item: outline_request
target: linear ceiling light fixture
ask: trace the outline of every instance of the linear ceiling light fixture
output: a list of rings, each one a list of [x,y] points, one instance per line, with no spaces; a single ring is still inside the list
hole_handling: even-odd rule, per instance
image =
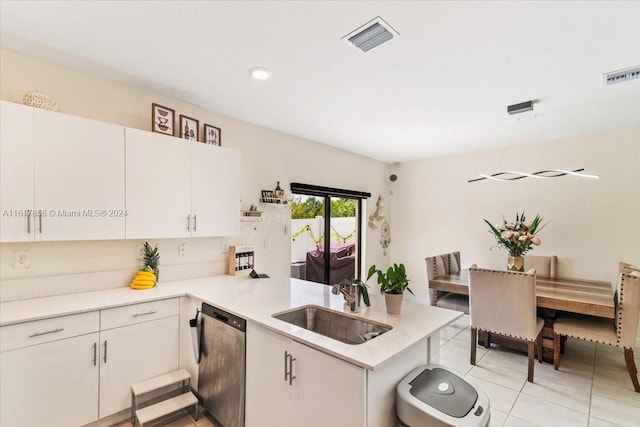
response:
[[[511,181],[529,177],[534,178],[555,178],[568,175],[584,178],[598,179],[600,176],[582,173],[585,168],[581,168],[572,171],[557,169],[553,169],[540,171],[529,174],[529,173],[514,171],[510,171],[495,173],[490,175],[481,173],[479,174],[480,178],[468,180],[469,183],[487,179],[499,181]]]
[[[341,38],[364,53],[365,53],[375,48],[399,35],[385,20],[378,16],[345,36]]]

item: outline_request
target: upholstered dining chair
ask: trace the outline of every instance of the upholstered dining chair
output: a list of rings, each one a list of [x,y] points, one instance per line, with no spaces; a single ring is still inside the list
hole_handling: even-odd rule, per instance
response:
[[[427,275],[428,280],[448,274],[457,273],[460,271],[460,251],[449,253],[425,258]],[[430,295],[431,305],[463,312],[469,314],[469,296],[449,292],[434,290],[430,290]]]
[[[524,257],[524,270],[535,269],[538,276],[553,277],[557,276],[557,256],[532,256],[528,255]]]
[[[473,265],[469,271],[469,291],[471,334],[471,364],[476,365],[477,331],[481,331],[514,337],[527,341],[528,345],[528,381],[533,383],[534,369],[535,344],[537,344],[538,361],[542,364],[542,330],[545,322],[536,315],[536,282],[535,269],[524,272],[504,271],[480,269]]]
[[[560,358],[560,341],[562,335],[623,348],[626,366],[636,392],[640,393],[640,384],[638,380],[633,350],[635,345],[640,309],[640,270],[628,264],[621,263],[619,268],[616,303],[615,320],[582,316],[583,317],[574,316],[558,318],[554,323],[554,368],[559,370]]]

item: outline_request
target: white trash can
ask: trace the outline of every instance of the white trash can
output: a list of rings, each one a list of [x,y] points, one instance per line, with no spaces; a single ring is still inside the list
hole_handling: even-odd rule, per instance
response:
[[[418,427],[427,426],[486,427],[490,420],[490,405],[488,397],[482,390],[474,388],[471,384],[439,365],[430,364],[420,366],[411,371],[397,386],[396,411],[400,426]]]

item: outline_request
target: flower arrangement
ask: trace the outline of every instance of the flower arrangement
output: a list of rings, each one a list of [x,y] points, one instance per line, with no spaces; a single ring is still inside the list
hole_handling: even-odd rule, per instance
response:
[[[541,244],[541,240],[536,235],[544,226],[540,226],[542,218],[537,214],[531,223],[526,222],[524,211],[521,214],[516,213],[516,217],[515,222],[508,223],[503,217],[503,223],[501,227],[495,227],[490,222],[485,219],[483,220],[490,226],[490,231],[497,240],[498,246],[506,248],[511,256],[522,256],[531,249],[533,245],[537,246]]]

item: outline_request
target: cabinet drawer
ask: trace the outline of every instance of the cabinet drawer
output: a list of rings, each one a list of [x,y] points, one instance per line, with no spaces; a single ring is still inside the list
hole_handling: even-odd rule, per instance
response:
[[[57,317],[11,325],[4,326],[0,328],[0,352],[29,346],[99,331],[99,311],[93,311],[91,312]]]
[[[179,298],[169,299],[125,306],[101,311],[100,329],[104,330],[134,324],[148,321],[167,317],[179,314]]]

